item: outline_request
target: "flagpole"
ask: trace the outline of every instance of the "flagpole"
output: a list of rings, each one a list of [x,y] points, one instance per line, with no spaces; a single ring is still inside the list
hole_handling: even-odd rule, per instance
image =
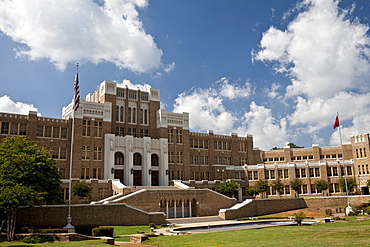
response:
[[[70,155],[69,176],[69,182],[68,203],[68,209],[67,224],[64,228],[68,230],[68,233],[72,233],[76,232],[74,227],[71,223],[72,219],[71,214],[72,184],[72,173],[73,157],[74,137],[75,114],[75,112],[79,105],[79,100],[78,69],[78,62],[76,65],[76,76],[74,84],[74,98],[72,108],[72,131],[71,136]]]
[[[347,205],[346,212],[347,216],[350,212],[353,212],[353,210],[351,206],[350,205],[348,189],[347,176],[347,170],[345,166],[344,157],[344,153],[343,144],[342,140],[341,127],[339,123],[339,112],[337,111],[336,121],[335,122],[334,127],[338,126],[338,129],[340,140],[342,155],[342,164],[343,168],[345,171],[345,181],[346,193]]]

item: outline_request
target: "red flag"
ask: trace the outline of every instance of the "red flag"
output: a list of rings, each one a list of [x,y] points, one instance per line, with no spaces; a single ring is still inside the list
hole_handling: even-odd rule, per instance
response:
[[[74,105],[73,107],[75,111],[78,109],[80,101],[79,87],[78,72],[76,72],[76,76],[74,82]],[[77,67],[78,69],[78,65],[77,63]]]
[[[335,129],[340,126],[339,121],[338,115],[337,117],[336,115],[335,121],[333,127]]]

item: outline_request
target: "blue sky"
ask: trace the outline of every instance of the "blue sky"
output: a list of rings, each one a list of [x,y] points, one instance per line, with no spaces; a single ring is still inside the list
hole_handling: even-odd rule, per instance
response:
[[[0,0],[0,76],[2,80],[0,95],[0,112],[7,112],[27,114],[29,110],[37,110],[42,116],[61,118],[61,108],[70,103],[73,96],[73,82],[75,74],[75,64],[79,62],[80,89],[82,97],[94,91],[103,80],[110,80],[136,88],[139,84],[144,89],[150,87],[161,89],[162,108],[176,112],[189,112],[191,131],[202,132],[212,130],[219,134],[237,133],[241,136],[253,134],[255,146],[267,150],[275,146],[281,147],[290,142],[307,147],[317,143],[322,146],[339,145],[338,133],[332,128],[337,110],[342,124],[344,141],[349,141],[350,135],[370,133],[370,38],[369,26],[370,0],[305,0],[301,1],[285,0],[176,0],[81,0],[19,1]]]

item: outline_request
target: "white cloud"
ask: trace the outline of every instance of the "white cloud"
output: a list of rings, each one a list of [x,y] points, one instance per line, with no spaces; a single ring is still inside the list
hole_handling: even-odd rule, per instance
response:
[[[17,48],[17,54],[33,60],[42,59],[47,59],[54,63],[58,69],[64,70],[69,62],[91,62],[95,63],[106,62],[114,63],[118,68],[126,68],[138,73],[151,71],[162,68],[161,58],[164,53],[157,46],[152,36],[147,34],[139,17],[137,8],[145,8],[148,4],[147,0],[105,0],[99,5],[91,0],[60,0],[38,1],[19,0],[15,1],[0,0],[0,31],[18,43],[25,44],[27,48]]]
[[[227,110],[223,104],[223,98],[219,95],[217,91],[213,89],[193,89],[187,93],[185,92],[179,95],[175,101],[174,108],[173,112],[188,112],[190,116],[190,128],[195,131],[201,131],[212,130],[216,132],[214,133],[225,134],[231,132],[234,123],[236,119],[231,112]]]
[[[265,92],[270,99],[276,99],[274,98],[281,99],[281,97],[278,91],[281,87],[282,86],[277,83],[272,83],[270,88],[266,89],[265,88]]]
[[[21,114],[28,115],[29,113],[29,111],[37,111],[37,108],[34,107],[34,105],[20,102],[15,102],[11,100],[9,96],[5,95],[1,97],[0,98],[0,112],[12,113],[17,114]]]
[[[287,87],[287,96],[304,95],[312,97],[330,98],[340,91],[356,89],[367,90],[370,76],[370,65],[369,61],[370,55],[370,40],[367,34],[369,27],[354,20],[347,18],[349,11],[340,9],[337,1],[305,0],[299,9],[303,10],[288,26],[286,30],[282,31],[272,27],[264,33],[260,44],[261,50],[253,53],[253,59],[273,63],[276,71],[286,73],[292,80],[292,84]]]
[[[265,150],[268,150],[276,146],[279,147],[283,147],[288,143],[289,135],[287,132],[287,122],[285,118],[281,118],[278,122],[272,115],[271,109],[266,108],[263,106],[258,106],[254,101],[250,105],[250,111],[246,112],[242,120],[242,126],[236,129],[237,133],[242,134],[253,134],[254,144],[255,147],[259,147]]]
[[[366,114],[370,114],[370,93],[364,94],[357,94],[349,92],[341,92],[329,99],[315,98],[305,99],[301,97],[297,98],[295,110],[288,118],[291,126],[302,124],[307,125],[307,133],[313,133],[327,126],[332,124],[337,111],[339,111],[341,120],[350,120],[358,116]]]
[[[139,89],[142,91],[144,91],[149,92],[151,87],[151,85],[147,84],[135,84],[130,81],[130,80],[125,79],[121,82],[123,83],[118,83],[117,86],[121,87],[125,87],[127,86],[128,88],[136,90]]]
[[[219,81],[215,82],[220,84],[220,89],[219,91],[220,95],[231,100],[239,98],[248,98],[251,94],[252,92],[251,85],[248,80],[243,86],[241,86],[230,84],[229,78],[223,77]]]

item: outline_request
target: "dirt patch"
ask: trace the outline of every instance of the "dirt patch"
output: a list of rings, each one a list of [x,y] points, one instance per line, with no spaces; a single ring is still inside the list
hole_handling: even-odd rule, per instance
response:
[[[279,213],[278,214],[278,215],[286,217],[292,216],[296,213],[300,212],[304,212],[306,217],[324,217],[326,216],[325,211],[326,208],[302,208],[304,209],[299,209],[295,210],[287,211]]]

